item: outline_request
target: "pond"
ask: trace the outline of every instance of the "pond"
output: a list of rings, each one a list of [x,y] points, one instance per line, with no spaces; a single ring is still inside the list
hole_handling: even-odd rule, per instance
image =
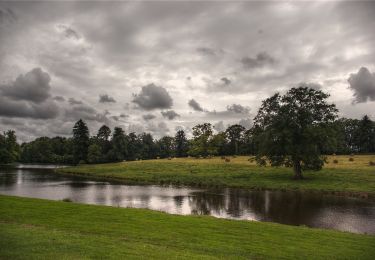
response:
[[[143,208],[162,211],[168,213],[186,215],[192,214],[203,215],[209,215],[221,218],[274,222],[292,225],[303,225],[311,227],[325,228],[360,233],[375,234],[375,201],[363,199],[345,197],[316,193],[290,191],[286,192],[280,191],[255,191],[225,188],[217,189],[204,189],[187,187],[144,185],[128,185],[92,180],[86,178],[56,174],[50,166],[39,170],[37,165],[32,167],[24,166],[17,168],[0,168],[0,194],[17,196],[58,200],[69,198],[74,202],[123,207]]]

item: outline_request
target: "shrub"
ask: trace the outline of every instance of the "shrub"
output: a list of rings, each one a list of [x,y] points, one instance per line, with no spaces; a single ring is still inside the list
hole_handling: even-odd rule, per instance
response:
[[[333,160],[333,162],[334,164],[338,164],[338,160],[334,159],[336,160]]]
[[[370,166],[375,166],[375,162],[371,161],[369,163]]]
[[[225,158],[225,162],[230,162],[230,158]]]
[[[64,202],[73,202],[72,199],[68,198],[65,198],[61,200]]]
[[[350,157],[349,160],[350,161],[354,161],[354,158]]]

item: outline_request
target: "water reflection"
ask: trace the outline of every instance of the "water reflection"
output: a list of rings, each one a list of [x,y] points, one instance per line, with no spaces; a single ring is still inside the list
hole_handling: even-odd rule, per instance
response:
[[[375,202],[367,200],[341,197],[312,193],[272,191],[252,191],[237,189],[213,189],[207,190],[183,187],[146,186],[126,185],[97,181],[89,181],[83,178],[55,174],[52,170],[28,169],[11,169],[0,169],[0,194],[4,194],[58,200],[69,198],[75,202],[123,207],[146,208],[176,214],[187,214],[210,215],[223,218],[241,219],[276,222],[285,224],[336,229],[350,232],[375,234]]]

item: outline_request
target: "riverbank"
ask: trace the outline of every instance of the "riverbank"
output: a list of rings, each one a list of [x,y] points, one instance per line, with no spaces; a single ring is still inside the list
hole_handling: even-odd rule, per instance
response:
[[[357,196],[365,198],[375,198],[375,166],[369,166],[370,161],[375,162],[375,155],[368,155],[346,156],[328,156],[328,162],[320,172],[310,171],[304,172],[305,179],[298,181],[292,179],[292,169],[283,167],[259,167],[246,156],[230,157],[230,162],[226,162],[220,158],[204,159],[182,158],[151,160],[81,166],[59,169],[58,172],[119,181],[134,184],[169,184],[210,187],[225,187],[255,189],[300,190],[316,191],[348,196]],[[353,157],[353,161],[348,160]]]
[[[233,221],[204,216],[177,216],[148,210],[119,208],[34,199],[4,196],[0,196],[0,258],[11,259],[28,259],[53,258],[57,259],[88,258],[109,258],[196,259],[212,259],[216,258],[235,259],[247,259],[251,258],[262,259],[284,258],[293,259],[373,259],[375,252],[375,236],[362,235],[326,230],[289,226],[277,224],[246,221]]]

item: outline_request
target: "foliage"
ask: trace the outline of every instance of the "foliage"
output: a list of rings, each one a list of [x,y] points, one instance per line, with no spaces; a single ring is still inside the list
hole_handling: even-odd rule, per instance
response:
[[[257,142],[258,148],[256,160],[260,165],[264,165],[267,161],[273,166],[293,166],[296,179],[302,179],[302,169],[320,170],[324,163],[324,158],[322,153],[323,147],[331,143],[334,138],[327,130],[336,117],[337,110],[334,104],[328,104],[326,101],[329,95],[319,90],[305,87],[291,88],[286,94],[282,96],[278,93],[264,101],[261,106],[255,119],[255,127],[260,130],[257,136]]]
[[[14,162],[18,160],[20,152],[20,148],[17,142],[17,139],[14,131],[10,130],[6,132],[5,131],[2,135],[0,132],[0,163],[5,163],[5,164]]]
[[[73,128],[73,150],[74,158],[75,162],[84,161],[88,160],[87,159],[87,155],[89,143],[89,131],[87,126],[85,122],[83,122],[80,118],[80,120],[76,122]]]
[[[183,157],[187,156],[188,148],[189,150],[188,141],[183,130],[178,130],[175,136],[174,140],[175,144],[174,144],[176,156],[179,157]]]

